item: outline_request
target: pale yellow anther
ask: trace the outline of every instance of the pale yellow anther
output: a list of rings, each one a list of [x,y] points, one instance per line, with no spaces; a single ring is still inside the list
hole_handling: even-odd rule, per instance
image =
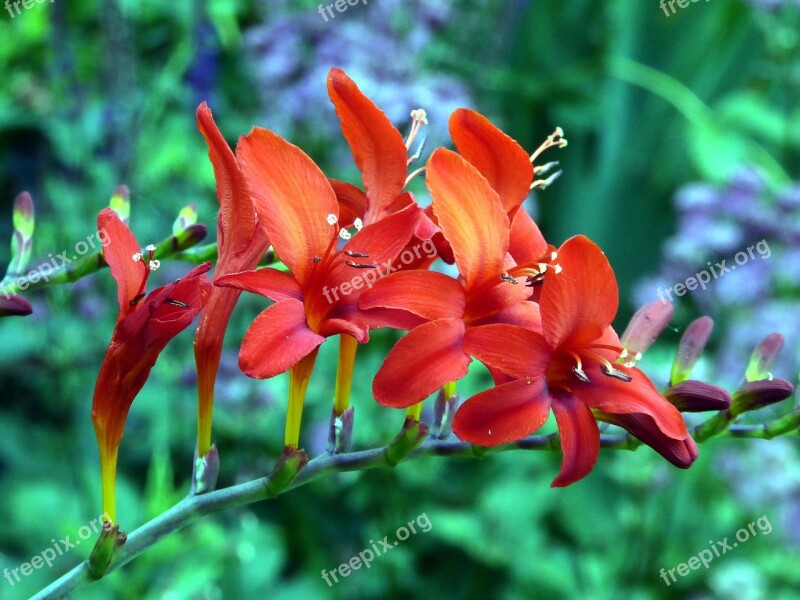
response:
[[[363,222],[360,218],[356,218],[354,221],[353,225],[357,231],[360,231],[363,227]]]
[[[335,225],[338,221],[338,219],[336,215],[331,213],[327,217],[327,223],[330,225]]]
[[[148,267],[150,271],[154,271],[158,269],[160,266],[160,261],[158,260],[151,260],[149,263]]]
[[[142,260],[143,256],[141,252],[138,252],[132,255],[133,262],[139,262]]]
[[[341,239],[345,240],[349,240],[351,237],[351,233],[344,228],[341,228],[338,235]]]

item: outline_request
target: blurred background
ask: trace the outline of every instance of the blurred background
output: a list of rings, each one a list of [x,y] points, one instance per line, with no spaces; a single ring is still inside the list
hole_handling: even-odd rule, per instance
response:
[[[198,103],[207,100],[231,145],[257,123],[301,145],[332,177],[360,182],[326,93],[325,77],[331,65],[344,68],[404,132],[414,107],[429,112],[428,148],[448,143],[447,118],[454,107],[469,106],[488,116],[531,151],[556,127],[563,126],[570,145],[545,157],[560,162],[564,173],[552,187],[531,197],[529,209],[556,246],[575,233],[587,234],[604,248],[618,276],[622,305],[617,326],[622,329],[636,306],[712,264],[763,240],[771,250],[708,286],[677,299],[675,320],[641,364],[656,382],[664,384],[680,333],[699,314],[711,314],[717,326],[698,373],[732,391],[741,380],[750,351],[762,336],[779,330],[787,342],[774,374],[797,383],[800,349],[800,1],[719,0],[661,7],[656,0],[371,0],[325,20],[313,1],[255,1],[51,0],[17,12],[8,4],[0,19],[0,241],[10,239],[12,199],[23,189],[32,192],[37,210],[32,266],[92,235],[97,213],[120,182],[131,187],[133,228],[142,245],[164,238],[180,207],[193,201],[213,233],[217,208],[212,170],[193,116]],[[270,502],[218,514],[166,539],[133,563],[78,594],[81,599],[365,598],[721,599],[800,598],[800,449],[796,435],[773,440],[717,440],[703,445],[698,463],[684,473],[645,447],[634,453],[604,450],[592,475],[565,490],[550,490],[561,457],[556,453],[515,452],[478,460],[425,458],[395,468],[323,479]],[[99,515],[98,456],[89,414],[94,383],[117,313],[113,282],[106,271],[72,285],[30,293],[33,316],[0,320],[0,567],[13,569]],[[189,329],[165,351],[131,412],[121,450],[118,504],[122,526],[130,531],[178,501],[188,490],[195,436],[195,385]],[[234,314],[218,383],[215,435],[222,459],[220,487],[266,474],[280,449],[287,383],[285,375],[264,383],[247,379],[236,369],[238,342],[264,300],[244,294]],[[403,413],[377,409],[370,395],[372,377],[397,335],[381,331],[359,356],[353,394],[357,412],[355,448],[385,444],[401,426]],[[337,344],[325,343],[310,389],[303,436],[313,454],[324,450]],[[433,525],[331,588],[320,576],[423,513]],[[668,587],[658,575],[764,515],[774,527]],[[84,545],[13,586],[0,579],[0,598],[25,598],[87,556]],[[489,376],[476,365],[459,390],[464,397],[488,386]],[[793,399],[749,417],[756,423],[785,413],[797,402]],[[186,271],[186,263],[169,262],[156,274],[163,282]],[[10,258],[6,242],[1,242],[0,267]],[[424,186],[417,180],[412,189],[426,202]]]

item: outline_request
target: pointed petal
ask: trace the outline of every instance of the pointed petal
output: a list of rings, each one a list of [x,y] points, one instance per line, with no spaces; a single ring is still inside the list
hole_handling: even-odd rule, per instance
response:
[[[362,190],[351,184],[333,179],[329,179],[329,183],[334,191],[339,207],[339,213],[340,225],[343,227],[348,227],[352,225],[356,218],[364,220],[368,206],[368,199]]]
[[[459,271],[465,281],[468,290],[473,286],[498,277],[503,270],[503,262],[508,249],[509,237],[509,221],[498,196],[476,169],[457,154],[444,148],[438,148],[430,157],[427,168],[426,183],[433,198],[433,210],[446,239],[451,245]]]
[[[340,120],[343,133],[350,147],[357,166],[361,173],[369,204],[366,222],[376,222],[385,215],[387,208],[403,190],[407,173],[407,152],[402,136],[385,115],[358,87],[341,69],[333,68],[328,74],[328,92]]]
[[[140,261],[133,261],[133,255],[142,251],[133,234],[112,209],[106,208],[98,213],[97,222],[98,231],[105,231],[105,238],[110,241],[103,248],[103,255],[118,286],[118,300],[120,309],[118,321],[123,319],[132,308],[130,303],[138,293],[146,272],[147,267]]]
[[[385,217],[379,221],[365,226],[362,230],[353,236],[341,250],[346,251],[364,253],[369,255],[365,262],[381,264],[396,258],[404,248],[412,236],[422,213],[421,209],[415,205],[410,205],[401,210]]]
[[[590,473],[596,462],[599,454],[600,442],[599,428],[591,411],[578,399],[569,395],[561,395],[553,401],[552,406],[557,422],[563,454],[561,468],[559,474],[551,483],[551,487],[564,487],[581,479]]]
[[[459,318],[463,316],[465,298],[463,286],[454,279],[441,273],[425,271],[407,271],[392,273],[374,284],[373,288],[362,293],[359,303],[362,309],[387,308],[408,311],[428,320],[434,320],[442,318]]]
[[[260,224],[265,230],[278,256],[290,269],[302,286],[308,279],[314,264],[312,259],[324,256],[338,230],[336,226],[328,225],[327,218],[332,214],[338,217],[338,206],[334,192],[321,170],[301,149],[268,130],[255,128],[249,135],[240,139],[237,154],[243,167],[243,172],[250,188]]]
[[[380,405],[401,408],[406,408],[423,400],[446,383],[456,381],[466,375],[471,359],[463,352],[461,345],[464,329],[463,321],[455,319],[440,319],[422,325],[412,330],[393,347],[373,381],[373,395]]]
[[[688,468],[698,456],[698,449],[695,441],[688,433],[682,438],[677,439],[666,435],[655,420],[646,414],[608,414],[596,411],[597,419],[622,427],[660,454],[674,465],[680,468]]]
[[[644,414],[652,418],[664,434],[675,439],[682,439],[689,435],[680,412],[662,396],[643,372],[636,368],[628,368],[618,365],[613,366],[630,376],[632,381],[626,382],[603,374],[598,365],[584,365],[584,370],[591,383],[576,382],[572,390],[573,394],[591,408],[610,414]]]
[[[518,264],[530,263],[540,259],[546,255],[549,247],[538,226],[533,219],[521,206],[512,215],[509,248],[509,253]]]
[[[324,342],[325,338],[311,330],[306,323],[303,303],[292,298],[278,302],[260,313],[249,327],[244,337],[239,356],[240,370],[250,377],[260,379],[272,377],[286,371]]]
[[[452,114],[449,124],[451,136],[459,153],[478,169],[501,198],[504,208],[508,212],[521,204],[529,194],[534,177],[533,166],[526,151],[514,140],[477,112],[467,109],[458,109]]]
[[[216,278],[214,284],[221,287],[232,288],[246,291],[264,296],[276,302],[282,300],[291,298],[302,301],[303,297],[302,291],[296,279],[290,274],[271,268],[263,268],[257,270],[240,272]]]
[[[463,347],[465,351],[486,365],[518,379],[532,378],[536,379],[545,376],[550,360],[552,350],[541,335],[514,325],[498,324],[468,328],[464,337]]]
[[[209,157],[213,166],[216,181],[217,193],[220,209],[218,224],[219,255],[230,253],[238,254],[248,248],[256,228],[256,216],[249,190],[238,161],[217,126],[208,105],[204,102],[198,108],[196,114],[198,128],[205,139],[209,149]]]
[[[503,384],[477,394],[465,402],[456,412],[453,423],[453,431],[459,439],[471,443],[489,447],[519,440],[533,433],[543,426],[549,417],[551,399],[547,393],[544,377],[537,380],[518,380]]]
[[[612,322],[616,314],[618,306],[618,289],[614,273],[607,259],[598,246],[584,236],[576,236],[566,241],[558,251],[557,263],[564,269],[559,274],[550,269],[545,275],[540,301],[545,338],[554,346],[566,343],[577,345],[589,343],[599,337]]]

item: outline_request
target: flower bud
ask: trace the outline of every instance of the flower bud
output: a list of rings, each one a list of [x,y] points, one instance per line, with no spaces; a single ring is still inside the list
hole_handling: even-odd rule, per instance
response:
[[[730,409],[731,414],[736,416],[746,412],[759,409],[786,399],[794,393],[794,386],[789,382],[782,379],[765,380],[746,382],[737,390],[733,394],[733,399]]]
[[[731,395],[725,390],[718,386],[694,380],[687,380],[670,387],[664,393],[665,398],[681,412],[699,412],[728,409],[731,402]]]
[[[11,316],[25,316],[32,313],[32,306],[21,296],[12,295],[6,298],[0,295],[0,317]]]
[[[644,353],[652,344],[672,319],[674,311],[673,304],[657,300],[638,308],[621,337],[621,345],[633,353]]]
[[[354,421],[354,407],[350,406],[339,415],[337,415],[335,407],[332,411],[330,423],[328,443],[328,452],[338,454],[345,453],[349,450],[352,439],[352,433]]]
[[[778,333],[774,333],[767,336],[757,345],[752,354],[745,375],[745,379],[749,382],[772,378],[770,370],[776,358],[783,346],[783,336]]]
[[[689,379],[694,366],[702,353],[713,329],[714,322],[709,316],[703,316],[692,322],[686,329],[681,339],[672,368],[670,382],[672,386]]]

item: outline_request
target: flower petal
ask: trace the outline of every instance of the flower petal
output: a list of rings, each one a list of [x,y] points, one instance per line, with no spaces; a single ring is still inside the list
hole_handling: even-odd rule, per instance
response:
[[[131,302],[139,292],[148,267],[142,261],[133,261],[133,255],[141,252],[140,246],[130,230],[113,210],[109,208],[105,208],[98,213],[97,222],[98,231],[104,231],[106,239],[110,241],[103,248],[104,258],[118,287],[118,300],[120,309],[118,321],[122,320],[132,309]]]
[[[285,372],[325,341],[324,337],[311,330],[306,323],[303,303],[294,299],[286,299],[278,302],[260,313],[249,327],[244,337],[239,356],[239,368],[251,378],[265,379]]]
[[[241,138],[237,150],[245,177],[250,188],[260,224],[265,230],[278,256],[290,269],[302,286],[306,283],[314,266],[314,258],[323,257],[328,250],[338,231],[337,226],[328,224],[328,216],[332,214],[338,218],[339,210],[335,195],[325,176],[316,164],[299,148],[270,131],[255,127],[248,136]]]
[[[554,346],[565,344],[574,346],[589,343],[601,336],[604,330],[612,323],[618,308],[618,289],[614,273],[601,249],[585,236],[576,236],[566,241],[559,250],[557,260],[563,271],[558,273],[551,269],[545,275],[540,301],[545,338]]]
[[[521,206],[513,214],[511,221],[511,226],[509,246],[509,253],[518,264],[530,263],[540,259],[546,255],[549,247],[538,226],[533,219]]]
[[[257,227],[256,216],[248,187],[237,159],[225,140],[217,126],[208,105],[204,102],[198,108],[196,114],[198,128],[205,139],[209,149],[209,157],[213,166],[217,188],[217,195],[220,207],[218,226],[218,240],[220,255],[230,252],[237,254],[248,249]]]
[[[489,280],[496,280],[503,271],[503,262],[508,250],[509,238],[509,221],[497,194],[475,168],[456,153],[440,147],[430,157],[427,168],[426,183],[433,198],[432,206],[439,225],[452,248],[456,263],[468,290],[473,286]]]
[[[571,392],[589,407],[607,413],[616,415],[639,414],[648,415],[653,419],[664,434],[674,439],[682,439],[689,435],[680,412],[662,396],[643,372],[636,368],[627,368],[620,365],[614,365],[615,368],[630,376],[632,380],[627,382],[603,374],[597,364],[588,365],[584,364],[584,370],[590,381],[589,383],[575,382]]]
[[[368,200],[364,192],[352,184],[332,179],[328,180],[336,196],[339,207],[339,224],[343,227],[351,227],[357,217],[364,220],[368,206]]]
[[[441,273],[426,271],[407,271],[393,273],[376,282],[373,288],[362,293],[359,306],[363,309],[381,308],[396,309],[410,312],[429,320],[434,320],[442,318],[459,318],[463,317],[465,299],[463,286],[454,279]]]
[[[276,302],[282,300],[291,298],[302,301],[303,293],[296,279],[290,274],[271,268],[263,268],[255,270],[231,274],[216,278],[213,282],[216,286],[239,289],[264,296]]]
[[[551,483],[551,487],[564,487],[581,479],[590,473],[596,462],[599,454],[600,440],[599,428],[591,411],[579,399],[566,394],[557,397],[552,404],[558,427],[561,446],[563,454],[561,468],[559,474]]]
[[[501,198],[505,210],[509,212],[522,203],[528,195],[534,178],[533,166],[526,151],[514,140],[477,112],[467,109],[456,109],[450,118],[449,125],[451,136],[459,153],[478,169]]]
[[[456,381],[466,375],[471,358],[462,351],[461,344],[465,328],[461,319],[439,319],[416,327],[398,342],[389,353],[373,381],[373,395],[380,405],[401,408],[406,408],[423,400],[448,382]]]
[[[543,426],[549,416],[551,400],[547,393],[544,378],[536,380],[518,380],[503,384],[479,393],[466,401],[456,412],[452,429],[456,436],[463,441],[484,446],[493,446],[519,440],[533,433]]]
[[[358,87],[341,69],[332,68],[328,76],[328,92],[340,120],[343,134],[350,147],[357,166],[361,173],[369,204],[365,219],[366,224],[382,219],[388,207],[402,191],[407,174],[407,151],[401,134],[391,123],[387,117]]]
[[[688,468],[698,456],[698,450],[695,440],[687,433],[685,437],[677,439],[666,435],[655,420],[646,414],[616,414],[612,415],[600,412],[596,412],[597,419],[622,427],[660,454],[674,465],[680,468]]]
[[[519,379],[532,378],[536,379],[545,376],[551,357],[551,349],[540,334],[514,325],[500,324],[490,324],[482,326],[468,328],[464,337],[463,347],[466,352],[487,366]]]

